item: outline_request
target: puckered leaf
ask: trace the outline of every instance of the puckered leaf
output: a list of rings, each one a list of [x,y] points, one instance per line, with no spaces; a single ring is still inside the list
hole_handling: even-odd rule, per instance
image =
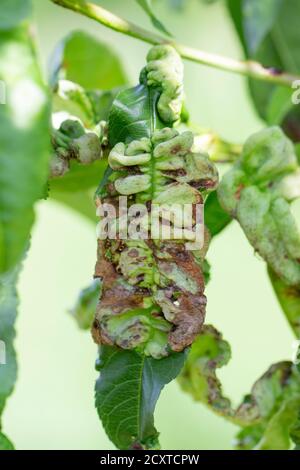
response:
[[[171,46],[154,46],[149,52],[147,56],[147,65],[142,71],[140,77],[140,84],[133,88],[121,91],[114,100],[109,119],[109,141],[111,146],[115,145],[119,142],[129,143],[133,140],[137,140],[146,137],[150,138],[154,131],[166,126],[172,126],[174,122],[180,119],[183,103],[183,67],[179,56]]]
[[[101,347],[99,364],[100,376],[96,384],[96,405],[100,418],[109,437],[119,449],[159,449],[158,434],[154,426],[153,414],[156,403],[163,387],[178,375],[183,365],[185,357],[185,353],[174,354],[166,358],[158,360],[137,353],[133,351],[125,351],[115,347]]]
[[[191,394],[195,400],[199,401],[206,405],[210,406],[215,412],[222,415],[229,416],[233,414],[230,402],[222,393],[222,386],[216,374],[216,370],[224,366],[229,362],[231,355],[231,351],[229,343],[223,339],[221,334],[215,328],[210,325],[205,325],[201,333],[193,344],[181,374],[178,379],[183,390]]]
[[[0,31],[0,79],[6,84],[7,105],[0,105],[0,262],[0,273],[6,272],[13,268],[20,259],[25,248],[34,217],[33,204],[44,195],[48,173],[50,151],[49,126],[50,112],[47,94],[43,85],[31,42],[31,38],[28,28],[22,26],[16,29],[8,31]]]
[[[108,90],[126,84],[127,80],[123,67],[119,59],[109,46],[99,41],[92,36],[82,31],[74,31],[59,43],[53,55],[50,68],[50,79],[53,86],[61,79],[72,81],[89,90],[95,89],[102,90]]]
[[[95,342],[103,346],[103,365],[96,389],[96,403],[100,417],[111,440],[121,449],[158,447],[158,434],[153,425],[154,408],[162,386],[178,374],[184,359],[182,352],[188,348],[200,330],[204,319],[206,300],[204,293],[204,276],[202,267],[207,245],[207,240],[193,252],[187,248],[183,240],[162,239],[149,233],[155,243],[146,239],[103,237],[99,228],[98,233],[98,255],[94,278],[102,279],[102,295],[97,307],[92,332]],[[171,126],[180,119],[183,99],[183,71],[179,56],[170,45],[152,47],[147,56],[147,65],[142,71],[139,85],[119,93],[113,103],[108,124],[108,141],[112,148],[108,156],[109,170],[96,193],[96,204],[99,210],[108,202],[113,202],[119,208],[119,195],[129,196],[130,203],[163,204],[196,204],[203,201],[203,195],[216,187],[218,176],[215,168],[206,155],[192,151],[194,138],[191,132],[180,133]]]
[[[300,250],[300,236],[296,222],[290,210],[289,202],[298,196],[297,183],[295,192],[295,184],[298,180],[299,168],[293,145],[280,128],[274,127],[262,131],[255,134],[247,140],[241,157],[232,168],[223,178],[218,189],[218,195],[222,206],[230,215],[238,220],[248,239],[254,248],[267,262],[276,273],[286,284],[296,286],[300,285],[300,266],[299,262]]]
[[[194,399],[201,402],[217,413],[234,423],[242,427],[236,439],[236,447],[243,450],[248,449],[280,450],[289,449],[290,445],[290,433],[297,440],[297,423],[300,401],[300,375],[296,366],[289,362],[281,362],[270,367],[267,372],[260,377],[252,388],[250,394],[246,395],[240,406],[234,410],[230,401],[222,393],[221,384],[216,375],[216,369],[226,364],[230,357],[230,349],[228,343],[224,340],[219,332],[212,327],[206,326],[193,345],[186,362],[179,377],[179,381],[183,389],[192,395]]]

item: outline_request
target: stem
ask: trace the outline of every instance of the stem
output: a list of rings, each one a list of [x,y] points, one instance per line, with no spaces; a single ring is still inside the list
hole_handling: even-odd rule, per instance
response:
[[[181,56],[185,59],[201,64],[249,77],[254,79],[284,86],[291,87],[295,80],[300,80],[300,76],[295,75],[279,71],[273,68],[266,68],[261,64],[252,60],[244,61],[240,61],[195,49],[166,39],[162,36],[155,34],[121,18],[101,7],[92,3],[81,0],[50,0],[54,3],[66,8],[82,14],[94,20],[111,29],[154,45],[157,44],[168,43],[174,46]]]

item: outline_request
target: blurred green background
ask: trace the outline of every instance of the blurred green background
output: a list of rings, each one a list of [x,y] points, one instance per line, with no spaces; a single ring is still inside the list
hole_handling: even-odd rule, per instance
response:
[[[19,284],[21,302],[17,327],[18,334],[16,342],[19,362],[19,380],[5,412],[4,428],[19,449],[113,449],[97,418],[93,402],[93,390],[96,373],[94,369],[96,350],[89,333],[80,332],[68,312],[80,289],[88,284],[92,277],[96,251],[95,227],[74,212],[52,201],[45,201],[38,205],[32,244]],[[291,358],[293,337],[276,301],[266,275],[264,263],[254,254],[237,224],[233,224],[211,243],[208,259],[212,265],[212,279],[207,289],[208,302],[207,322],[215,325],[232,345],[232,361],[219,374],[224,384],[225,391],[237,405],[243,394],[248,392],[254,381],[274,362]],[[241,77],[185,62],[185,84],[188,107],[194,121],[217,132],[223,137],[236,142],[242,142],[251,134],[264,126],[256,115],[249,100],[246,80]],[[182,393],[175,381],[163,390],[156,412],[156,424],[161,433],[161,444],[163,449],[230,449],[236,430],[235,426],[214,415]],[[179,41],[201,49],[236,58],[242,58],[241,49],[222,0],[208,7],[198,0],[187,0],[185,10],[180,12],[169,9],[169,0],[155,0],[155,11]],[[47,74],[47,63],[56,43],[73,29],[82,29],[109,43],[119,55],[132,83],[136,83],[148,46],[136,40],[120,35],[76,14],[55,6],[47,0],[34,0],[41,61]],[[102,0],[99,4],[152,30],[148,19],[133,0]],[[295,209],[300,219],[300,204]]]

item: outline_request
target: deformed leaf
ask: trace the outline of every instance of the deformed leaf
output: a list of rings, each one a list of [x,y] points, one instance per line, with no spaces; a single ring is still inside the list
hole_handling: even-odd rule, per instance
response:
[[[206,300],[204,293],[204,259],[208,245],[208,236],[204,234],[203,244],[198,244],[195,252],[186,247],[185,241],[193,241],[192,234],[186,240],[157,237],[152,233],[146,238],[103,236],[100,228],[102,219],[98,226],[98,253],[95,276],[103,281],[102,295],[97,307],[92,332],[95,342],[101,346],[103,356],[100,379],[96,387],[96,403],[100,417],[111,440],[121,449],[136,448],[154,449],[158,447],[158,434],[153,425],[153,414],[155,405],[162,386],[176,376],[183,364],[184,354],[200,330],[204,321]],[[107,202],[118,210],[121,196],[129,196],[130,204],[143,203],[148,211],[152,204],[193,204],[202,203],[205,195],[216,187],[218,179],[217,171],[206,154],[194,152],[192,148],[194,139],[191,132],[179,132],[171,126],[180,119],[183,99],[183,71],[179,56],[171,46],[154,46],[147,56],[147,64],[140,76],[140,84],[134,88],[120,92],[113,103],[108,124],[108,140],[111,147],[108,157],[109,168],[96,193],[97,213],[102,217],[101,210]],[[177,217],[175,212],[170,218],[176,226]],[[118,224],[122,216],[118,211]]]
[[[280,128],[272,127],[257,133],[250,137],[245,144],[241,157],[224,176],[218,188],[218,195],[221,205],[227,213],[238,220],[249,241],[257,252],[262,256],[274,271],[287,285],[296,286],[300,285],[300,236],[296,222],[290,210],[290,202],[299,194],[294,188],[293,180],[297,181],[299,172],[297,159],[293,145]]]
[[[228,417],[233,415],[230,402],[222,393],[222,387],[215,371],[228,363],[231,357],[231,351],[229,343],[223,339],[221,334],[215,328],[210,325],[205,325],[200,334],[192,346],[182,371],[178,379],[183,390],[191,394],[195,400],[211,407],[217,413]]]
[[[133,88],[122,91],[117,95],[113,103],[109,119],[109,142],[112,147],[119,142],[127,142],[145,137],[149,137],[155,128],[163,126],[156,109],[156,105],[159,94],[156,90],[152,90],[143,84],[141,84]]]
[[[177,354],[158,360],[139,354],[133,351],[125,351],[115,347],[103,346],[100,349],[100,360],[98,366],[101,375],[96,384],[96,405],[99,416],[110,439],[120,450],[133,449],[159,449],[158,433],[154,426],[153,414],[156,403],[163,387],[178,375],[185,359],[185,353]]]
[[[183,67],[178,54],[171,46],[163,45],[165,46],[156,46],[151,49],[147,56],[147,65],[142,71],[140,77],[140,84],[135,87],[121,91],[114,100],[109,119],[109,141],[111,146],[115,145],[119,142],[129,143],[131,141],[151,136],[155,129],[160,129],[167,125],[171,126],[176,121],[180,119],[183,102]]]
[[[255,383],[251,390],[250,394],[245,396],[240,406],[234,409],[230,401],[223,395],[221,384],[216,375],[216,369],[226,364],[230,357],[230,349],[228,343],[224,341],[220,333],[211,326],[206,326],[193,345],[179,378],[180,384],[184,390],[191,394],[194,399],[204,404],[214,411],[242,428],[237,436],[235,444],[238,449],[288,450],[290,446],[290,435],[296,439],[298,431],[297,424],[300,401],[300,375],[296,365],[289,362],[281,362],[273,365]]]

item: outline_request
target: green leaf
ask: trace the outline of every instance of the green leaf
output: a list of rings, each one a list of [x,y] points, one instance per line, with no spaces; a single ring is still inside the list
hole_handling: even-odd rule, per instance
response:
[[[96,405],[99,416],[110,439],[120,449],[158,449],[158,433],[154,427],[153,414],[156,403],[163,387],[178,375],[183,365],[185,357],[184,353],[178,353],[159,360],[144,356],[132,351],[127,351],[114,347],[105,346],[100,349],[100,377],[96,384]]]
[[[165,126],[161,121],[157,111],[157,101],[159,96],[159,92],[148,87],[143,84],[141,84],[133,88],[122,91],[117,95],[112,107],[109,119],[109,141],[111,146],[115,145],[119,142],[129,143],[130,141],[139,139],[145,137],[150,137],[155,129],[163,128]]]
[[[11,394],[13,390],[17,376],[17,368],[16,353],[14,348],[15,330],[15,323],[17,314],[18,300],[16,286],[21,266],[18,266],[8,274],[0,276],[0,354],[0,439],[0,449],[11,449],[12,445],[8,439],[1,432],[1,416],[7,399]]]
[[[162,23],[154,14],[151,5],[151,1],[149,0],[136,0],[137,2],[150,18],[152,23],[155,27],[157,29],[163,33],[169,36],[171,36],[171,35]]]
[[[218,199],[217,193],[214,192],[210,194],[205,202],[205,224],[209,231],[212,237],[218,235],[221,231],[225,229],[232,220],[231,216],[226,212],[224,210],[221,206]]]
[[[13,268],[20,259],[26,246],[34,218],[33,205],[39,198],[43,197],[47,180],[50,151],[49,125],[50,111],[48,96],[43,84],[31,41],[31,35],[27,27],[19,27],[18,29],[7,32],[0,31],[0,78],[6,85],[7,105],[0,105],[0,262],[0,273],[6,272]]]
[[[93,195],[94,191],[89,192],[84,190],[82,191],[66,192],[68,191],[50,190],[50,198],[62,204],[76,212],[80,214],[89,221],[95,224],[97,220],[96,213],[93,202]]]
[[[227,0],[228,8],[245,51],[246,57],[256,60],[273,70],[274,74],[278,73],[282,70],[296,74],[300,72],[300,33],[298,23],[298,19],[300,12],[300,4],[298,0],[265,2],[249,0]],[[249,79],[249,83],[252,96],[257,110],[263,119],[268,120],[270,113],[269,107],[274,107],[273,100],[278,100],[277,94],[281,87],[274,86]],[[248,21],[245,15],[247,11],[245,8],[246,2],[250,5],[259,4],[259,9],[256,14],[251,15],[252,26],[247,26],[249,34],[246,34],[246,29],[245,24]],[[286,107],[292,108],[291,95],[293,91],[292,89],[284,101],[281,98],[283,110],[286,111]],[[259,23],[260,33],[254,36],[255,51],[253,51],[250,32],[256,28]],[[267,121],[271,124],[275,121]],[[279,103],[276,104],[278,109]],[[299,127],[299,120],[297,126]]]
[[[102,284],[99,279],[95,279],[89,286],[82,290],[73,309],[71,311],[72,316],[76,321],[80,329],[86,330],[91,328],[94,318],[97,304],[101,295]]]
[[[13,345],[15,334],[14,324],[16,319],[18,302],[16,288],[18,272],[17,268],[10,274],[0,277],[0,340],[1,338],[3,348],[5,363],[0,365],[0,416],[2,412],[7,398],[12,392],[16,378],[17,372],[16,357]]]
[[[0,450],[14,450],[14,447],[10,440],[3,434],[2,434],[0,430]]]
[[[272,268],[285,283],[291,286],[300,286],[300,267],[299,263],[300,249],[300,234],[294,217],[290,209],[290,203],[297,195],[297,182],[299,171],[297,159],[293,145],[280,128],[271,127],[252,135],[246,142],[241,157],[223,177],[218,189],[218,195],[222,206],[230,215],[238,220],[251,245]]]
[[[70,170],[63,178],[58,177],[51,180],[51,186],[50,195],[57,191],[60,192],[74,192],[96,188],[97,185],[102,178],[107,164],[107,162],[104,158],[103,160],[98,160],[91,164],[87,165],[83,165],[75,161],[71,161]]]
[[[300,405],[300,388],[297,396],[289,399],[283,402],[278,412],[274,414],[266,427],[262,438],[256,447],[256,450],[290,450],[290,429],[296,422]]]
[[[92,36],[82,31],[74,31],[59,43],[54,53],[50,66],[50,81],[53,86],[61,79],[69,80],[74,82],[89,90],[95,89],[106,90],[123,85],[127,83],[127,79],[120,60],[110,47],[102,43]]]
[[[191,394],[196,401],[199,401],[208,406],[215,412],[223,416],[228,417],[233,416],[230,400],[223,396],[221,383],[217,377],[216,373],[216,369],[220,368],[227,364],[231,357],[231,349],[229,343],[223,339],[221,334],[211,325],[205,325],[192,347],[186,362],[178,380],[183,390]]]
[[[0,30],[4,31],[11,29],[15,27],[22,21],[26,19],[31,13],[32,9],[31,0],[1,0],[0,19]]]
[[[271,29],[276,19],[283,1],[283,0],[243,0],[244,26],[246,41],[249,50],[251,54],[254,54],[264,38]]]
[[[95,122],[97,123],[103,120],[108,121],[110,111],[114,100],[119,92],[119,88],[116,88],[108,91],[104,91],[96,90],[88,91],[87,94],[90,100],[92,106]]]
[[[94,111],[94,107],[87,92],[79,85],[67,80],[60,80],[55,88],[52,100],[52,107],[54,124],[55,126],[55,121],[56,113],[61,113],[59,112],[67,113],[73,117],[78,117],[86,128],[91,128],[97,124],[96,117]]]
[[[295,445],[294,451],[295,450],[300,450],[300,406],[298,412],[298,417],[294,425],[291,429],[290,436]]]
[[[274,290],[281,307],[293,331],[297,337],[300,338],[300,287],[293,287],[289,286],[282,281],[274,272],[269,266],[268,270],[269,276]]]
[[[104,175],[107,165],[107,161],[105,160],[99,160],[89,165],[82,165],[74,161],[71,162],[70,171],[62,177],[53,178],[50,182],[50,186],[49,197],[69,207],[78,212],[89,220],[95,223],[97,219],[93,200],[94,192]]]

